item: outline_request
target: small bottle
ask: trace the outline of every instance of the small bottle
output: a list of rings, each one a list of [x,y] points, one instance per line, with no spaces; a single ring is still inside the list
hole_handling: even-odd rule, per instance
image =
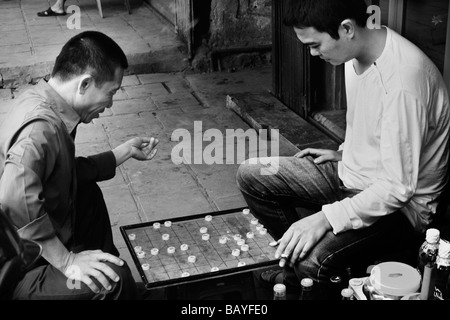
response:
[[[440,234],[439,230],[435,229],[428,229],[426,235],[426,240],[419,249],[418,266],[419,272],[421,272],[422,278],[419,300],[428,300],[433,299],[434,295],[435,287],[436,275],[437,267],[436,262],[438,254],[439,246]]]
[[[286,287],[284,284],[278,283],[280,284],[275,284],[275,286],[273,288],[273,300],[286,300]]]
[[[299,301],[300,300],[313,300],[313,285],[314,283],[312,279],[308,278],[305,278],[301,280],[301,292]]]
[[[341,292],[345,287],[342,277],[335,275],[337,276],[332,276],[330,279],[330,285],[331,283],[330,290],[330,299],[335,300],[340,300],[341,296]]]
[[[341,291],[341,300],[354,300],[354,292],[353,290],[349,288],[346,288]]]
[[[435,292],[438,297],[443,300],[450,300],[450,294],[449,290],[450,290],[449,284],[450,278],[450,242],[441,239],[439,247],[438,256],[436,260],[437,267],[435,287]]]

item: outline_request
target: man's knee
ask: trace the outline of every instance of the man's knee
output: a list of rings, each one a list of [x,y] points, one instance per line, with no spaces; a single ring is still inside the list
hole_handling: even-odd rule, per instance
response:
[[[264,176],[260,173],[264,168],[264,166],[259,159],[249,159],[242,163],[239,167],[236,176],[237,184],[241,189],[245,189],[249,186],[254,185],[255,182],[260,181]]]
[[[137,288],[136,283],[133,277],[130,269],[128,265],[124,262],[124,266],[118,266],[111,263],[107,263],[114,271],[119,277],[119,281],[115,282],[111,281],[112,288],[108,293],[108,298],[118,300],[131,300],[138,299]]]

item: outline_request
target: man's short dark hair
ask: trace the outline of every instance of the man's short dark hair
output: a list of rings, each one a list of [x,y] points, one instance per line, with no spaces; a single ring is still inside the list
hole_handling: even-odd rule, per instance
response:
[[[365,27],[369,16],[367,12],[367,5],[365,0],[287,0],[286,3],[287,4],[283,23],[289,27],[295,27],[301,29],[310,27],[314,27],[318,32],[325,32],[335,39],[339,39],[339,27],[342,21],[346,19],[353,19],[361,27]]]
[[[94,31],[85,31],[71,38],[63,47],[57,58],[52,72],[52,76],[63,81],[67,81],[88,71],[93,76],[96,86],[100,86],[106,82],[114,80],[115,71],[119,67],[124,69],[128,68],[128,62],[126,56],[123,51],[116,42],[106,35],[100,32]]]

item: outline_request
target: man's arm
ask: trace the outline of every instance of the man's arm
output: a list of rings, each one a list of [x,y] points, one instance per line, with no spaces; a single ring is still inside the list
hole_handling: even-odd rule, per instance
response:
[[[428,131],[428,121],[426,109],[413,94],[406,92],[397,92],[389,95],[384,103],[384,111],[381,121],[380,149],[382,166],[378,169],[379,173],[373,184],[353,197],[331,204],[323,206],[322,209],[333,228],[335,234],[348,230],[361,228],[369,226],[376,222],[380,217],[387,215],[404,207],[414,195],[417,187],[420,168],[420,159],[425,138]]]

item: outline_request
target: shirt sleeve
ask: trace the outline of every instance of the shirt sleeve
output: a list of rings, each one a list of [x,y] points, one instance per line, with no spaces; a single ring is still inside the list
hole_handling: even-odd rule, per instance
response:
[[[372,225],[381,217],[387,215],[400,209],[408,203],[415,193],[417,187],[421,152],[428,129],[427,113],[423,105],[411,92],[396,92],[387,96],[383,104],[383,112],[380,125],[380,144],[381,166],[377,170],[377,178],[370,186],[353,197],[331,204],[323,206],[322,209],[333,228],[333,232],[337,234],[352,229],[358,229]]]
[[[78,185],[91,182],[98,182],[107,180],[111,179],[115,176],[116,172],[116,162],[114,154],[111,150],[97,155],[86,157],[76,157],[76,163],[77,181]]]
[[[4,211],[11,219],[21,237],[38,241],[46,240],[55,236],[55,230],[44,206],[45,202],[43,184],[53,170],[59,148],[57,141],[56,131],[52,125],[41,119],[28,124],[19,133],[15,142],[7,152],[4,171],[0,181],[0,202]]]

